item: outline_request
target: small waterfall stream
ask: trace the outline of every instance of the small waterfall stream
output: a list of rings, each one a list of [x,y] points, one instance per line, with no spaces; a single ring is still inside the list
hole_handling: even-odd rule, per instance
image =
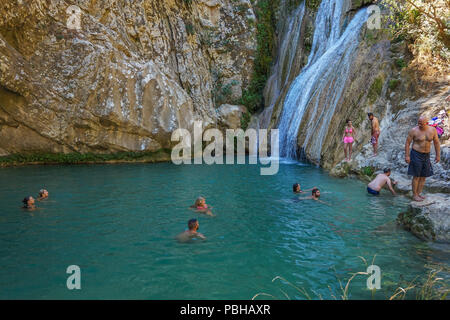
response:
[[[308,124],[301,133],[304,138],[302,149],[307,152],[308,158],[314,162],[320,163],[322,143],[328,132],[328,125],[331,119],[343,92],[348,75],[353,55],[358,45],[358,39],[361,28],[367,20],[368,15],[366,9],[359,10],[344,30],[342,30],[342,19],[346,10],[347,0],[323,0],[317,12],[313,42],[307,64],[290,86],[284,103],[278,127],[280,131],[280,152],[282,157],[299,158],[297,140],[304,115],[308,114]]]

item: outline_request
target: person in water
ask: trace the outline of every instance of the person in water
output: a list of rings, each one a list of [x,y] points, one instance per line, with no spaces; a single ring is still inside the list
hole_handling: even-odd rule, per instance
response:
[[[204,213],[208,215],[213,216],[212,212],[211,211],[211,207],[206,204],[206,199],[203,197],[198,197],[195,202],[193,206],[190,207],[193,209],[194,209],[199,212]]]
[[[349,119],[346,120],[346,125],[342,140],[343,140],[344,146],[345,160],[346,162],[351,161],[352,151],[352,146],[354,142],[354,137],[356,133],[355,130],[352,125],[352,121]]]
[[[198,232],[199,227],[199,223],[197,219],[192,219],[188,221],[188,230],[182,233],[177,236],[177,240],[181,242],[187,242],[193,239],[197,238],[202,240],[206,240],[206,237],[202,234]]]
[[[436,129],[428,125],[427,118],[421,116],[418,120],[418,126],[410,130],[405,145],[405,161],[409,164],[408,171],[408,175],[413,176],[412,183],[413,200],[421,202],[426,198],[420,194],[422,193],[426,178],[433,175],[433,170],[430,158],[431,142],[433,142],[436,154],[435,163],[440,163],[440,144]],[[412,142],[412,150],[409,149]]]
[[[320,190],[316,187],[312,189],[312,195],[310,197],[300,198],[298,199],[301,200],[307,200],[311,199],[322,203],[327,204],[327,203],[321,200],[320,199],[320,194],[321,196]]]
[[[374,117],[373,113],[368,113],[368,117],[371,122],[372,134],[371,143],[373,147],[373,152],[374,152],[373,156],[377,156],[378,146],[378,141],[380,134],[380,129],[379,122],[378,118]]]
[[[47,190],[45,189],[41,189],[39,192],[37,200],[40,201],[48,198],[49,194]]]
[[[375,179],[368,184],[367,189],[368,193],[374,195],[379,195],[382,188],[387,184],[388,187],[391,192],[395,197],[396,193],[392,186],[396,184],[396,182],[391,182],[391,179],[389,178],[391,174],[391,169],[389,168],[385,168],[382,173],[377,175]]]
[[[294,185],[293,183],[293,192],[294,194],[298,194],[303,193],[307,191],[311,191],[313,189],[302,190],[300,185],[299,183],[295,183]]]
[[[27,196],[22,200],[23,204],[24,204],[22,208],[30,210],[34,210],[35,208],[35,199],[31,196]]]

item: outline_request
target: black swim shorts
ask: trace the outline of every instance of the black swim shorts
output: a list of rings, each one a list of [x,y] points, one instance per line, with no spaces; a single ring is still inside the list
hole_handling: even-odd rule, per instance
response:
[[[408,169],[408,175],[416,177],[429,177],[433,175],[433,170],[430,159],[430,153],[422,153],[415,150],[411,148],[410,157],[410,161]]]

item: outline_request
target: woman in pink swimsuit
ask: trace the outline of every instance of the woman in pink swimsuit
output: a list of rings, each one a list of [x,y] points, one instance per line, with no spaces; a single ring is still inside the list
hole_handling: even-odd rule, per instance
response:
[[[352,151],[352,145],[354,141],[355,130],[352,125],[352,121],[348,118],[346,121],[347,124],[343,135],[343,139],[345,156],[345,160],[346,162],[351,161]]]

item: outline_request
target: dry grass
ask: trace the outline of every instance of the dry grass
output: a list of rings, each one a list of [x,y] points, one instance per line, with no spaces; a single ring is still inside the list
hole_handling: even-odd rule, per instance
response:
[[[424,281],[420,284],[417,280],[417,277],[412,281],[406,285],[402,286],[399,285],[391,295],[385,298],[387,300],[402,300],[406,298],[408,293],[414,291],[416,292],[415,300],[445,300],[449,292],[450,292],[448,284],[444,281],[444,279],[438,276],[442,269],[432,269],[427,275]],[[330,297],[335,300],[349,300],[350,283],[358,276],[369,276],[370,274],[366,272],[359,272],[351,273],[349,279],[345,282],[340,280],[335,269],[335,274],[339,284],[340,294],[335,294],[329,285]],[[282,281],[286,284],[291,287],[303,297],[308,300],[318,299],[323,300],[323,296],[313,291],[311,294],[304,288],[299,287],[284,278],[280,276],[277,276],[272,279],[272,283],[278,280]],[[279,298],[269,293],[260,292],[253,296],[252,300],[255,300],[257,297],[262,296],[270,297],[276,300]],[[291,300],[291,297],[283,290],[280,287],[279,289],[285,299]],[[367,269],[368,265],[366,258],[359,257],[364,263]],[[375,298],[376,289],[372,289],[372,299]],[[374,256],[371,263],[373,266],[376,256]]]

